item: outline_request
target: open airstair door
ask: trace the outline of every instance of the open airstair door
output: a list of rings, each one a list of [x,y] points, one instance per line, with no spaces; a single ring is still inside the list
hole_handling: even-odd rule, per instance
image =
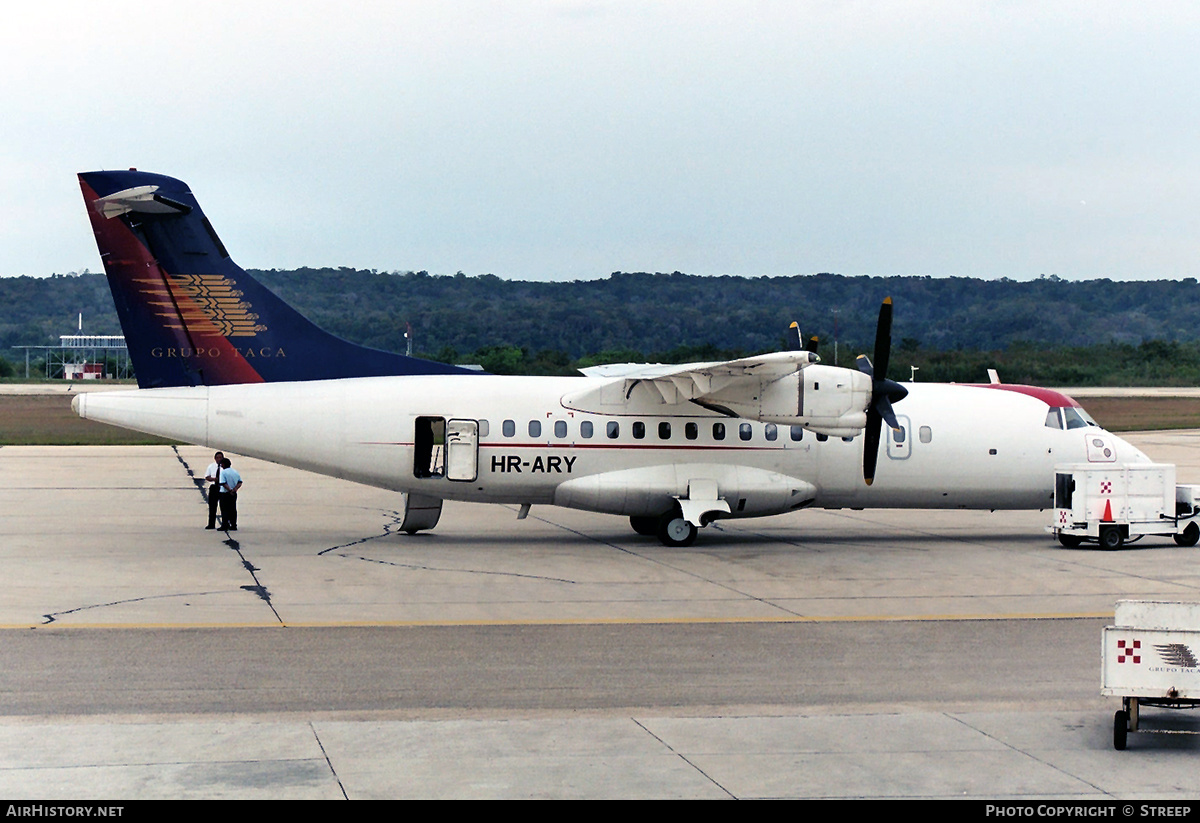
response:
[[[446,478],[452,481],[474,482],[477,478],[478,472],[478,422],[474,420],[454,419],[447,421],[445,433],[446,467]]]

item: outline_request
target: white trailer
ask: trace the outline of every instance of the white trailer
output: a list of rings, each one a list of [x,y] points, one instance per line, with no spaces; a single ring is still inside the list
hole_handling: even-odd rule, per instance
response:
[[[1126,749],[1128,732],[1139,732],[1140,707],[1150,706],[1174,709],[1196,708],[1200,701],[1200,602],[1120,601],[1116,605],[1114,625],[1103,629],[1102,652],[1102,695],[1122,697],[1122,707],[1114,716],[1113,740],[1116,750]],[[1200,729],[1141,729],[1158,733],[1200,734]]]
[[[1068,464],[1055,467],[1054,520],[1050,530],[1064,547],[1075,548],[1086,540],[1097,542],[1102,549],[1118,549],[1127,541],[1147,535],[1171,536],[1179,546],[1194,546],[1200,539],[1200,486],[1177,485],[1174,464]]]

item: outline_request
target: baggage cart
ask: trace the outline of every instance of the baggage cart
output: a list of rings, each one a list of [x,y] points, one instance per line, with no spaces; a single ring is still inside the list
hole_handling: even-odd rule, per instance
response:
[[[1143,707],[1174,709],[1192,709],[1200,705],[1200,602],[1131,601],[1117,602],[1114,625],[1104,628],[1102,644],[1102,695],[1121,697],[1122,707],[1114,714],[1113,743],[1116,750],[1126,749],[1128,733],[1141,731],[1178,734],[1200,734],[1200,729],[1141,729],[1140,712]]]
[[[1068,464],[1055,467],[1053,524],[1048,528],[1065,548],[1075,548],[1087,541],[1093,541],[1106,550],[1119,549],[1126,543],[1148,535],[1170,537],[1179,546],[1193,546],[1200,541],[1200,486],[1176,485],[1175,465],[1170,464]]]

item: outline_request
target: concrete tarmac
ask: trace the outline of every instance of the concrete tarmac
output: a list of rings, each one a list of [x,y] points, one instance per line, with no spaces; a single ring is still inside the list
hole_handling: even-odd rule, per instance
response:
[[[515,507],[448,504],[434,533],[397,534],[399,495],[233,456],[246,481],[237,533],[205,531],[199,479],[211,457],[207,449],[154,447],[0,447],[0,663],[0,795],[47,799],[529,797],[863,797],[1100,800],[1197,799],[1195,766],[1200,736],[1131,734],[1128,752],[1113,751],[1110,732],[1117,700],[1099,697],[1099,636],[1119,598],[1200,600],[1200,550],[1150,538],[1119,552],[1062,549],[1045,532],[1050,513],[808,511],[780,517],[715,523],[689,549],[669,549],[634,534],[623,519],[542,507],[517,522]],[[1179,482],[1200,483],[1200,432],[1131,435],[1154,459],[1179,464]],[[1200,715],[1146,710],[1142,724],[1200,732]]]

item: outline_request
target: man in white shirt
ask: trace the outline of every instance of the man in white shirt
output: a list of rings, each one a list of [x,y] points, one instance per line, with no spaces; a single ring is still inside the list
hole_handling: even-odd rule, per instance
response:
[[[220,492],[220,486],[219,475],[224,457],[223,453],[218,451],[214,455],[214,462],[210,464],[206,471],[205,481],[211,484],[208,489],[207,500],[209,511],[207,529],[214,529]]]

